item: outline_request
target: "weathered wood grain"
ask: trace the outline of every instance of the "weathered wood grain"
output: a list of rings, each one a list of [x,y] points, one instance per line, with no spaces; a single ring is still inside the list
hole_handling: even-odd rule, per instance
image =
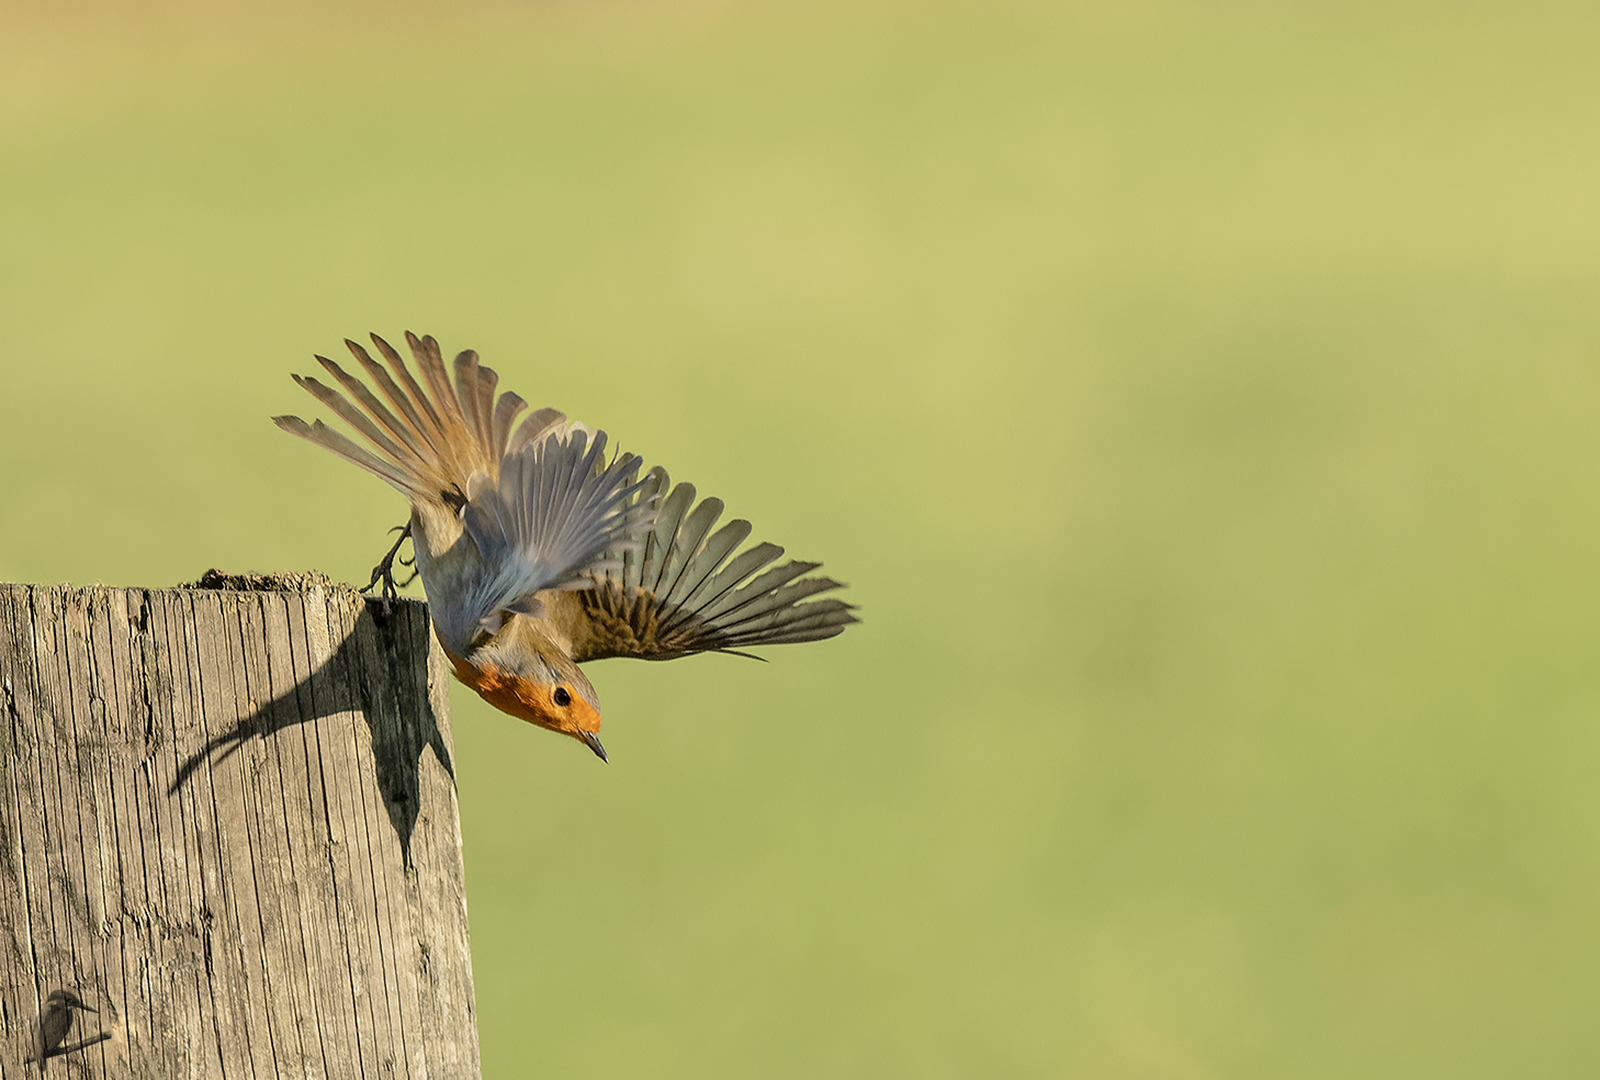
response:
[[[48,1075],[156,1078],[454,1078],[480,1075],[447,699],[448,668],[420,602],[398,601],[391,608],[306,574],[252,590],[158,590],[0,585],[0,1030],[0,1077],[39,1075],[27,1058],[43,999],[56,987],[72,989],[99,1014],[80,1014],[67,1043],[91,1042],[46,1064]]]

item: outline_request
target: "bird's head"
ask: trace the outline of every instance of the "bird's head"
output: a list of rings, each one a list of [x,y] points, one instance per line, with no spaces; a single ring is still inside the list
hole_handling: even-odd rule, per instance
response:
[[[447,649],[458,678],[497,709],[546,729],[578,739],[604,761],[608,758],[597,734],[602,722],[597,694],[587,678],[563,651],[540,638],[512,631],[523,619],[518,617],[506,629],[462,657]]]
[[[51,992],[46,999],[46,1007],[61,1006],[91,1012],[98,1012],[82,1002],[73,991],[62,989],[58,989]]]

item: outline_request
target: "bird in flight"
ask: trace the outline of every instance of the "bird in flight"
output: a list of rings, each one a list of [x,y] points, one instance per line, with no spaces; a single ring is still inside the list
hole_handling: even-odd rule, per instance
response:
[[[498,376],[469,350],[455,356],[453,385],[436,340],[406,333],[420,382],[394,347],[372,334],[382,365],[361,345],[345,341],[372,386],[320,355],[315,358],[343,391],[298,374],[294,378],[371,446],[371,450],[321,422],[280,415],[273,422],[387,481],[410,500],[410,520],[366,587],[382,582],[386,598],[394,595],[392,561],[408,535],[436,634],[461,681],[503,712],[581,741],[605,761],[598,696],[578,664],[611,656],[666,660],[708,651],[744,655],[747,647],[833,638],[856,619],[849,604],[823,595],[843,585],[813,573],[821,564],[794,560],[775,565],[784,548],[764,542],[733,554],[752,532],[750,522],[735,519],[713,532],[724,506],[716,497],[699,500],[692,484],[673,484],[659,465],[639,477],[642,459],[632,454],[605,455],[608,436],[544,407],[515,423],[527,404],[511,391],[497,394]]]

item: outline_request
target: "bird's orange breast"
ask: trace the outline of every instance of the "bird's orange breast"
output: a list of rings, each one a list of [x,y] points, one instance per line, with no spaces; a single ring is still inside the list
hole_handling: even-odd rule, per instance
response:
[[[577,737],[584,731],[599,731],[601,718],[598,712],[580,697],[573,695],[565,708],[557,706],[552,697],[553,688],[512,674],[491,665],[477,666],[446,648],[457,678],[498,710],[546,729]]]
[[[458,679],[500,711],[540,726],[551,726],[548,720],[538,714],[541,696],[536,685],[491,666],[476,667],[463,658],[446,649]]]

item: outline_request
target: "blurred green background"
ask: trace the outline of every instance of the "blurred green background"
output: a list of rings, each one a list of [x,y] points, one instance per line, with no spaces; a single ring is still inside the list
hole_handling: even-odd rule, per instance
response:
[[[362,581],[404,509],[389,488],[272,429],[269,414],[318,410],[286,377],[367,330],[433,332],[448,350],[472,346],[522,395],[597,424],[851,585],[867,623],[824,645],[772,649],[767,666],[725,657],[595,665],[613,764],[452,694],[485,1075],[492,1077],[1592,1077],[1600,986],[1600,559],[1600,27],[1591,7],[1522,5],[703,3],[385,5],[8,5],[0,9],[0,579],[163,585],[226,569],[318,569]]]

